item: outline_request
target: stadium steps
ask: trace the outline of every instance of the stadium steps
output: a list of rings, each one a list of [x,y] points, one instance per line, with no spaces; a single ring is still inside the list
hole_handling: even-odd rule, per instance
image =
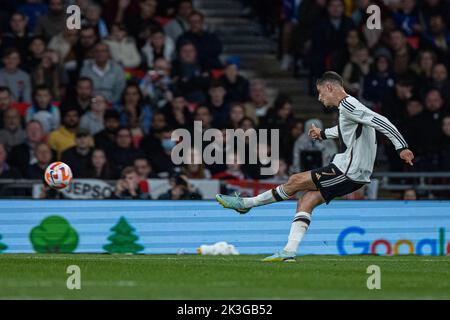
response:
[[[217,32],[224,44],[224,52],[222,57],[224,60],[231,56],[240,56],[241,60],[241,73],[248,78],[261,78],[265,80],[268,86],[267,92],[269,99],[273,101],[278,93],[282,92],[290,95],[294,103],[295,112],[296,116],[306,119],[313,118],[322,118],[327,126],[331,123],[331,116],[323,113],[321,104],[314,98],[308,95],[308,86],[307,79],[295,79],[290,72],[280,70],[279,66],[280,64],[276,57],[277,48],[277,44],[262,35],[261,27],[252,20],[241,17],[242,9],[241,3],[235,0],[197,0],[194,5],[205,14],[207,24],[213,26],[214,31]]]

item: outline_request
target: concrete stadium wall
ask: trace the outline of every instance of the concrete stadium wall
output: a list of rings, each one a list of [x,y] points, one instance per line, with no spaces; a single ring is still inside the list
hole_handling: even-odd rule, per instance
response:
[[[144,247],[143,253],[195,253],[199,245],[225,241],[234,245],[243,254],[271,253],[283,247],[286,241],[296,204],[293,200],[253,209],[248,215],[238,215],[234,211],[222,209],[220,205],[212,201],[72,201],[1,200],[0,205],[0,243],[7,246],[3,253],[34,252],[37,244],[33,245],[30,236],[31,230],[40,224],[44,218],[55,215],[65,218],[78,235],[78,242],[74,252],[105,252],[103,246],[109,243],[107,238],[114,233],[110,230],[118,221],[122,215],[135,230],[134,232],[139,238],[136,242]],[[429,201],[413,202],[391,201],[334,201],[328,206],[322,205],[314,214],[310,228],[299,250],[299,254],[365,254],[369,253],[390,254],[404,254],[408,253],[432,255],[450,254],[450,201]],[[40,236],[52,238],[51,230],[42,225]],[[49,232],[43,236],[42,232]]]

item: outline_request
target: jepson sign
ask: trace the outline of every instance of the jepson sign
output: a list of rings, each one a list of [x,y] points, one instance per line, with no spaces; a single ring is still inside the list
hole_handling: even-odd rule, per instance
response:
[[[424,238],[414,242],[408,239],[400,239],[396,241],[390,241],[382,238],[371,241],[364,240],[364,236],[366,232],[365,228],[355,227],[348,227],[339,234],[337,241],[337,249],[340,255],[355,254],[385,254],[387,255],[404,253],[408,254],[427,255],[443,255],[450,254],[450,242],[446,242],[445,235],[445,228],[438,228],[436,238]],[[350,241],[350,246],[358,251],[348,250],[350,237],[355,240]],[[405,253],[402,249],[406,249]]]

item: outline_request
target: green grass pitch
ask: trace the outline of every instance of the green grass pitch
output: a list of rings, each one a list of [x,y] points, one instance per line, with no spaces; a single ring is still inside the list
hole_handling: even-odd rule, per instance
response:
[[[0,299],[450,299],[450,257],[408,256],[302,256],[292,263],[260,263],[261,256],[250,255],[232,256],[160,255],[133,255],[79,254],[64,255],[60,254],[51,255],[39,254],[1,254],[0,259]],[[69,265],[78,265],[81,270],[81,290],[68,290],[65,284],[70,275],[65,272]],[[368,290],[366,284],[369,275],[365,271],[369,265],[378,265],[381,269],[381,290]]]

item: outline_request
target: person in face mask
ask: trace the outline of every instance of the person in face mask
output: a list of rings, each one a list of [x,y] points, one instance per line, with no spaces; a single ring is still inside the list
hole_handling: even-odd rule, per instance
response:
[[[61,32],[64,28],[66,24],[65,6],[63,0],[49,0],[49,10],[48,14],[41,16],[38,21],[36,26],[35,33],[37,35],[43,36],[47,41],[52,37],[56,35]]]
[[[174,165],[171,159],[171,152],[173,148],[176,144],[176,141],[171,141],[172,129],[166,126],[164,128],[152,130],[152,133],[146,137],[143,141],[141,145],[141,149],[143,150],[146,157],[149,160],[152,167],[157,175],[162,177],[166,177],[174,170]]]

